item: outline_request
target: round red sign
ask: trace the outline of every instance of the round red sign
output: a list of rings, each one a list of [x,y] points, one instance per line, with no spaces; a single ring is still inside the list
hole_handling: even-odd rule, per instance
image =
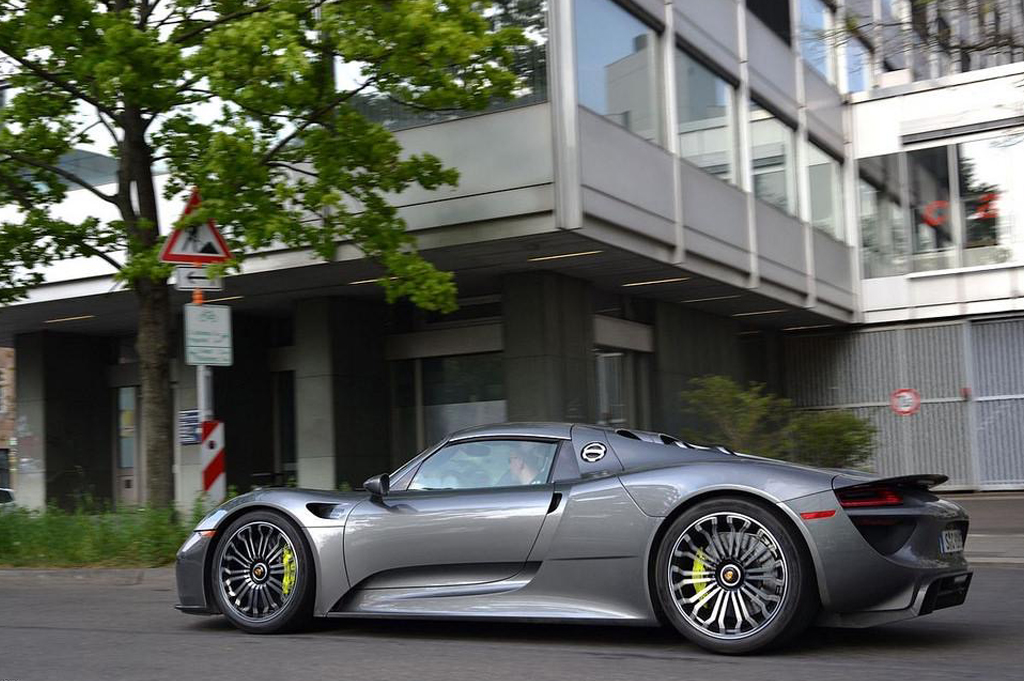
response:
[[[903,416],[911,415],[915,413],[919,410],[921,403],[921,399],[920,395],[916,390],[909,388],[904,388],[893,391],[890,396],[890,408],[897,414]]]

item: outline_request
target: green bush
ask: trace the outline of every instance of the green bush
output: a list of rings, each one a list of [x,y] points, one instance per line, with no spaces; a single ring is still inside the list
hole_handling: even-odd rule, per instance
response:
[[[0,514],[0,565],[61,567],[90,566],[128,567],[157,566],[172,562],[176,551],[196,523],[178,521],[173,510],[142,507],[114,511],[80,508],[70,513],[52,505],[43,512],[20,508]]]
[[[686,439],[712,444],[722,444],[742,452],[821,467],[852,468],[864,465],[871,456],[875,431],[873,425],[849,412],[840,410],[802,411],[795,409],[789,400],[767,392],[764,384],[752,383],[745,388],[732,379],[724,376],[707,376],[690,381],[691,388],[683,393],[683,401],[687,412],[693,415],[699,425],[686,434]]]

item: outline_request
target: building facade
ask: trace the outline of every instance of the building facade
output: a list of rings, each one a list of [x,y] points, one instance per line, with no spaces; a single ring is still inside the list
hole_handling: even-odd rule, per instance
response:
[[[427,117],[369,97],[359,102],[412,152],[430,151],[461,172],[459,187],[437,192],[411,190],[392,198],[428,258],[457,277],[461,309],[444,317],[385,302],[373,282],[380,273],[348,244],[330,264],[298,251],[268,251],[248,261],[217,301],[233,308],[235,364],[214,370],[216,416],[227,424],[227,482],[240,488],[273,482],[332,489],[393,468],[454,428],[502,420],[565,420],[630,425],[678,434],[688,424],[680,396],[691,378],[715,373],[762,382],[808,408],[848,407],[866,416],[879,428],[878,472],[946,471],[954,488],[1023,487],[1020,349],[1024,349],[1024,287],[1014,156],[1022,127],[1016,85],[1024,71],[1017,48],[969,50],[971,36],[994,19],[989,14],[964,16],[932,3],[923,19],[909,2],[802,0],[550,0],[525,17],[533,43],[517,60],[525,84],[518,98],[475,115]],[[100,261],[62,263],[25,301],[0,310],[0,342],[17,350],[19,499],[34,506],[88,492],[124,503],[144,502],[132,293],[118,290]],[[188,506],[200,488],[199,450],[177,434],[174,470],[176,499]],[[196,407],[195,372],[183,363],[180,333],[173,368],[175,410]],[[915,389],[922,403],[911,415],[896,414],[889,400],[900,389]],[[78,191],[67,210],[106,210]],[[1005,2],[1004,25],[1020,26],[1019,10]],[[104,172],[101,160],[84,156],[73,161]],[[181,208],[166,202],[160,209],[167,223]]]

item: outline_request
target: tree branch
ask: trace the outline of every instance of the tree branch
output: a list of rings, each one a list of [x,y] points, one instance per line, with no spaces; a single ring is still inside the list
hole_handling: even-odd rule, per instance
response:
[[[313,172],[299,168],[290,164],[278,161],[269,161],[265,164],[269,167],[279,168],[291,171],[308,176],[315,179],[319,179],[319,175]]]
[[[204,24],[175,37],[173,42],[179,43],[183,43],[214,27],[241,18],[266,11],[273,7],[273,3],[258,6],[230,13],[213,20],[209,21]]]
[[[101,192],[92,185],[77,175],[57,166],[51,165],[37,160],[20,153],[0,147],[0,154],[3,154],[16,161],[25,165],[31,166],[57,175],[89,191],[96,196],[104,201],[114,205],[118,205],[115,197]]]
[[[41,79],[63,90],[74,97],[90,104],[114,119],[118,117],[117,112],[83,91],[74,84],[61,79],[32,61],[15,55],[0,46],[0,52],[2,52]]]
[[[262,157],[260,164],[266,164],[289,143],[324,115],[368,87],[374,80],[370,78],[356,89],[346,91],[323,107],[311,113],[309,117],[281,140]]]
[[[124,267],[106,253],[91,245],[83,243],[79,243],[80,247],[105,261],[117,270],[119,271]]]

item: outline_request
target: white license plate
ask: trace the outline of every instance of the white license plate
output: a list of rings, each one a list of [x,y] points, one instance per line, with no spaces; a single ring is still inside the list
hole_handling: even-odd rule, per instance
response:
[[[960,529],[947,529],[942,532],[941,539],[941,549],[943,553],[955,553],[962,552],[964,548],[963,537]]]

